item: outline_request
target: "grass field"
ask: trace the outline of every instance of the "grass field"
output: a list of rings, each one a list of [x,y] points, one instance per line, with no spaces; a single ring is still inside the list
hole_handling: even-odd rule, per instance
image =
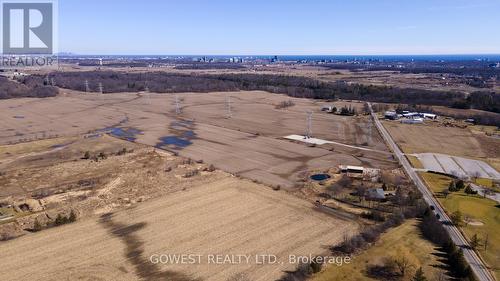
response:
[[[416,156],[410,155],[406,155],[407,158],[413,167],[418,169],[422,169],[424,168],[422,164],[418,159]]]
[[[429,280],[433,280],[444,271],[435,265],[443,265],[438,261],[438,257],[434,255],[436,246],[421,236],[418,227],[418,221],[411,220],[398,227],[390,230],[386,233],[382,235],[380,240],[373,246],[359,255],[354,257],[352,263],[347,265],[339,266],[334,265],[326,267],[326,269],[313,278],[313,281],[339,281],[346,280],[353,281],[376,280],[363,275],[367,265],[380,263],[384,257],[394,257],[402,255],[406,255],[413,265],[412,273],[407,276],[404,280],[410,280],[415,270],[422,267],[426,276]]]
[[[488,264],[494,271],[497,277],[500,278],[500,235],[497,234],[500,232],[500,209],[496,202],[491,200],[476,196],[472,196],[466,195],[463,191],[449,194],[446,198],[438,194],[447,188],[451,178],[445,176],[427,173],[420,174],[431,189],[437,196],[438,199],[445,208],[448,213],[450,214],[458,210],[471,221],[476,222],[462,227],[462,230],[469,240],[475,233],[484,242],[485,238],[488,237],[488,247],[484,251],[484,246],[479,248],[479,252]]]
[[[475,181],[476,184],[487,187],[492,188],[493,186],[493,181],[492,179],[482,178],[477,178]]]
[[[500,134],[500,130],[495,126],[473,125],[475,126],[473,126],[468,127],[473,131],[475,131],[484,133],[490,135]]]

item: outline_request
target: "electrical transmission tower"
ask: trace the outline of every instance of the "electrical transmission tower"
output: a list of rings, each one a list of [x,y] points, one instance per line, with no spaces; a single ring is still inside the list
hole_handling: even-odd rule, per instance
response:
[[[372,132],[373,128],[371,120],[370,120],[368,124],[368,128],[367,143],[368,145],[372,143]]]
[[[149,87],[147,81],[145,82],[144,93],[146,94],[147,102],[148,105],[151,105],[150,95],[149,92],[150,92]]]
[[[100,82],[99,81],[98,87],[99,93],[102,94],[103,94],[103,84]]]
[[[90,89],[88,80],[85,80],[84,86],[85,84],[85,90],[87,93],[90,92]]]
[[[179,98],[177,94],[175,97],[175,98],[176,114],[179,115],[181,114],[181,108]]]
[[[311,138],[312,136],[312,117],[313,113],[314,112],[310,111],[308,112],[307,113],[307,122],[306,133],[305,137],[307,138]]]
[[[226,94],[225,104],[226,106],[226,117],[229,118],[227,119],[232,118],[232,112],[230,96]]]

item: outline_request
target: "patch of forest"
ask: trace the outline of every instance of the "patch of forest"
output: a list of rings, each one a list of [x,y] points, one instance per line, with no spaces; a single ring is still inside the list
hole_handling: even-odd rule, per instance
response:
[[[5,99],[27,97],[34,97],[38,98],[51,97],[56,96],[58,92],[58,89],[54,87],[45,85],[42,83],[40,84],[39,82],[33,81],[26,83],[19,83],[12,81],[5,77],[0,77],[0,99]]]
[[[49,75],[50,79],[42,76],[36,76],[23,77],[20,82],[29,85],[44,85],[44,81],[55,81],[57,86],[74,90],[85,91],[87,81],[91,91],[98,91],[100,82],[102,84],[104,93],[127,92],[149,91],[161,93],[254,90],[268,91],[274,93],[285,94],[292,97],[320,99],[336,99],[359,100],[372,102],[444,106],[463,109],[475,109],[497,113],[500,113],[500,95],[488,90],[477,91],[467,95],[461,92],[428,90],[411,88],[402,88],[390,86],[381,86],[350,83],[345,81],[325,82],[310,78],[298,76],[267,74],[188,74],[157,72],[141,73],[130,73],[111,71],[90,71],[88,72],[55,72]],[[488,118],[488,124],[498,124],[499,120],[492,120]]]

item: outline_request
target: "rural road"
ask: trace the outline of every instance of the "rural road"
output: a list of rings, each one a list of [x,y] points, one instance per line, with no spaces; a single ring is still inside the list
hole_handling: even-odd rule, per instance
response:
[[[449,234],[454,243],[463,250],[464,256],[471,267],[478,280],[483,281],[494,281],[495,279],[475,252],[471,248],[469,244],[457,227],[452,224],[450,219],[440,204],[418,175],[386,129],[383,126],[374,112],[370,103],[368,103],[372,117],[380,133],[402,166],[407,174],[421,192],[425,201],[431,206],[435,207],[434,211],[440,218],[444,222],[443,226]]]

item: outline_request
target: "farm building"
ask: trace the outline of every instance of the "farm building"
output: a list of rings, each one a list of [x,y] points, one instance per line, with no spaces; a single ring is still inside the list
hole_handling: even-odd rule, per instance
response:
[[[335,106],[331,105],[324,105],[326,106],[322,106],[321,111],[331,113],[335,111],[336,110]]]
[[[405,119],[401,120],[401,123],[404,124],[423,124],[424,122],[423,118],[414,118],[410,119]]]
[[[381,173],[380,169],[368,168],[366,168],[359,166],[340,165],[339,168],[342,174],[343,173],[347,175],[347,176],[351,178],[355,178],[374,182],[378,181],[379,178]]]
[[[366,197],[370,200],[384,200],[385,198],[385,193],[383,189],[379,188],[375,188],[373,189],[369,189],[366,194]]]
[[[423,117],[426,119],[436,120],[439,117],[435,114],[425,113],[423,113]]]
[[[348,177],[355,178],[363,178],[365,170],[364,167],[343,165],[340,165],[339,167],[342,173],[346,173]]]
[[[364,168],[364,167],[359,166],[341,165],[339,167],[341,171],[341,172],[346,173],[356,173],[363,174],[365,169]]]
[[[397,120],[398,118],[398,114],[394,111],[386,111],[384,115],[385,119],[392,120]]]

